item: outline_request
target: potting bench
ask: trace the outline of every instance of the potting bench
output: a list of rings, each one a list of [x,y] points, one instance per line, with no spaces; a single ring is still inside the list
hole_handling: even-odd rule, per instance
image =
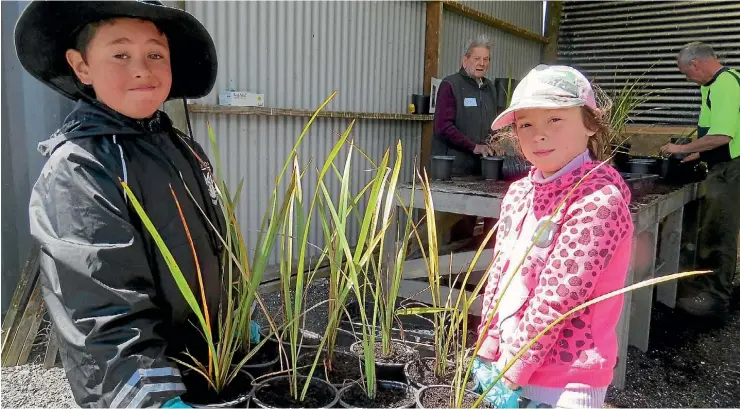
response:
[[[680,272],[682,258],[685,265],[691,265],[697,238],[696,200],[704,195],[703,182],[678,186],[667,186],[659,184],[639,190],[639,184],[635,185],[630,209],[635,227],[632,248],[632,258],[625,286],[658,276]],[[510,183],[500,181],[492,182],[465,178],[448,181],[431,181],[431,192],[435,210],[445,212],[492,218],[499,218],[501,203]],[[619,341],[619,358],[612,385],[620,389],[624,387],[628,343],[646,352],[648,346],[653,296],[653,288],[647,288],[625,294],[623,311],[617,330]],[[412,259],[404,264],[404,279],[401,289],[401,296],[428,303],[431,297],[424,290],[427,284],[419,279],[426,278],[426,268],[423,259]],[[472,261],[475,251],[440,256],[440,271],[466,271]],[[677,282],[660,284],[657,289],[657,300],[671,308],[675,306]],[[493,251],[484,251],[473,270],[485,270],[492,260]],[[409,183],[399,187],[399,196],[404,204],[409,204],[413,188]],[[415,190],[414,208],[424,209],[423,194],[418,184]],[[471,311],[480,315],[481,308],[479,299]],[[687,251],[681,253],[682,242]],[[454,293],[461,290],[446,288]]]

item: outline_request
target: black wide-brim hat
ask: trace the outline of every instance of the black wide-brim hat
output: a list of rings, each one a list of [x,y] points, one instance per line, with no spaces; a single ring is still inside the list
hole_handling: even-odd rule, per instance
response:
[[[69,98],[76,100],[87,95],[66,60],[65,51],[75,47],[76,36],[85,25],[102,20],[119,17],[127,17],[151,21],[166,35],[169,42],[172,77],[172,85],[168,99],[183,98],[200,98],[211,92],[217,78],[217,58],[214,43],[206,28],[192,15],[180,9],[164,6],[159,2],[147,1],[34,1],[25,8],[16,25],[14,37],[17,55],[23,67],[34,77]]]

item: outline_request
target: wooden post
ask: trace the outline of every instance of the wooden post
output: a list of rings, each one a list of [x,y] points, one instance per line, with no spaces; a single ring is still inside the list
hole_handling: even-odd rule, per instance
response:
[[[58,354],[58,335],[56,332],[55,327],[52,326],[50,330],[48,342],[45,356],[43,365],[44,369],[49,369],[53,367],[56,362],[56,358]]]
[[[39,266],[40,246],[35,241],[31,249],[27,260],[21,273],[18,284],[12,298],[10,306],[4,319],[2,325],[2,364],[6,367],[7,358],[14,340],[17,335],[19,325],[29,302],[31,294],[35,287],[39,274]]]
[[[614,370],[614,374],[612,382],[612,386],[620,390],[625,388],[628,349],[630,326],[630,321],[632,297],[633,292],[628,292],[624,294],[623,301],[624,299],[621,315],[616,329],[618,341],[618,353],[617,364]],[[632,238],[631,258],[627,276],[625,280],[624,287],[632,285],[635,281],[636,250],[638,241],[636,233]]]
[[[442,20],[443,6],[442,1],[427,1],[426,6],[425,56],[423,86],[423,93],[431,92],[431,78],[439,75],[440,48],[441,42]],[[424,122],[422,129],[421,149],[419,161],[420,169],[423,169],[427,164],[431,156],[431,152],[433,132],[433,122]]]
[[[661,276],[678,273],[680,270],[680,257],[682,230],[683,208],[679,208],[664,219],[660,240],[659,258],[663,261],[662,267],[656,272],[656,276]],[[676,279],[671,281],[657,285],[657,301],[671,308],[675,308],[678,283]]]
[[[629,344],[634,346],[643,351],[647,351],[648,349],[653,293],[653,287],[648,287],[632,291],[629,333]],[[657,246],[658,226],[657,222],[652,227],[637,236],[637,243],[634,267],[634,282],[639,282],[653,278],[655,274],[656,246]]]
[[[547,37],[547,42],[543,48],[542,53],[542,63],[552,64],[558,61],[558,40],[560,24],[562,17],[563,5],[562,1],[547,1],[545,37]]]
[[[27,360],[31,345],[37,334],[41,319],[45,310],[41,294],[41,287],[38,279],[30,297],[28,303],[15,331],[10,334],[6,342],[7,348],[3,348],[2,361],[2,366],[14,366],[24,364]]]

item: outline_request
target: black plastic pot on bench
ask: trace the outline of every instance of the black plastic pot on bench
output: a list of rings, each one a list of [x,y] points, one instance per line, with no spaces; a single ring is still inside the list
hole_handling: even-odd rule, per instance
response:
[[[656,158],[632,158],[628,160],[628,172],[632,174],[637,174],[642,175],[653,174],[656,162]]]
[[[447,385],[431,385],[419,389],[416,395],[416,408],[428,408],[449,407],[449,396],[454,393],[451,386]],[[466,390],[463,399],[463,408],[471,408],[475,402],[481,395],[470,390]],[[483,400],[479,408],[494,408],[488,401]]]
[[[481,158],[481,169],[482,175],[485,180],[496,181],[502,179],[504,158],[503,156],[492,156],[490,157]]]
[[[186,385],[187,391],[182,397],[183,402],[193,407],[203,407],[234,408],[245,407],[250,395],[252,388],[253,377],[247,371],[242,368],[239,373],[218,395],[202,375],[190,369],[186,369],[182,371],[182,375],[183,383]]]
[[[621,144],[611,144],[611,147],[614,154],[613,159],[614,164],[616,168],[620,171],[625,172],[629,171],[628,168],[629,153],[632,146],[630,142],[624,142]]]
[[[394,362],[384,361],[381,357],[376,354],[375,360],[376,371],[376,375],[378,379],[403,382],[403,383],[407,382],[404,372],[405,365],[409,362],[419,359],[419,352],[415,349],[397,340],[391,340],[392,344],[397,348],[403,350],[406,355],[410,355],[411,357],[401,362]],[[351,345],[350,350],[351,352],[360,356],[361,358],[364,357],[362,349],[362,342],[359,341]]]
[[[292,407],[315,408],[334,408],[339,398],[337,389],[329,383],[315,376],[311,378],[309,387],[306,398],[303,402],[297,402],[291,397],[290,390],[291,375],[281,375],[268,378],[254,385],[251,396],[254,405],[261,408],[279,408]],[[298,384],[299,392],[301,392],[305,384],[307,377],[298,375]]]
[[[345,408],[363,408],[367,407],[380,408],[411,408],[415,406],[417,390],[412,386],[402,382],[383,380],[378,380],[376,396],[375,400],[371,402],[367,398],[360,384],[356,383],[350,384],[339,391],[339,406]]]
[[[450,180],[452,176],[452,167],[454,159],[454,156],[436,155],[438,156],[432,156],[431,161],[431,179],[443,181]]]
[[[242,368],[255,378],[271,372],[277,369],[279,365],[279,353],[277,343],[273,341],[268,341],[261,346],[247,362]],[[246,355],[242,352],[237,352],[232,362],[238,362]],[[252,348],[257,347],[253,343]]]

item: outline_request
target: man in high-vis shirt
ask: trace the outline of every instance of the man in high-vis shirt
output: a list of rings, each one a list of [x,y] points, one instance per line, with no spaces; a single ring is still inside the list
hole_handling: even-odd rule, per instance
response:
[[[723,66],[710,46],[700,42],[694,42],[683,47],[679,53],[677,60],[679,70],[691,81],[701,85],[702,104],[698,124],[698,138],[687,145],[666,144],[661,150],[666,153],[682,153],[690,155],[683,161],[703,160],[710,170],[706,181],[706,194],[702,207],[697,258],[697,268],[712,270],[712,274],[703,275],[683,283],[677,302],[678,307],[694,315],[706,317],[713,316],[723,321],[727,319],[737,260],[738,234],[740,230],[740,207],[738,200],[740,193],[740,116],[740,72]]]

